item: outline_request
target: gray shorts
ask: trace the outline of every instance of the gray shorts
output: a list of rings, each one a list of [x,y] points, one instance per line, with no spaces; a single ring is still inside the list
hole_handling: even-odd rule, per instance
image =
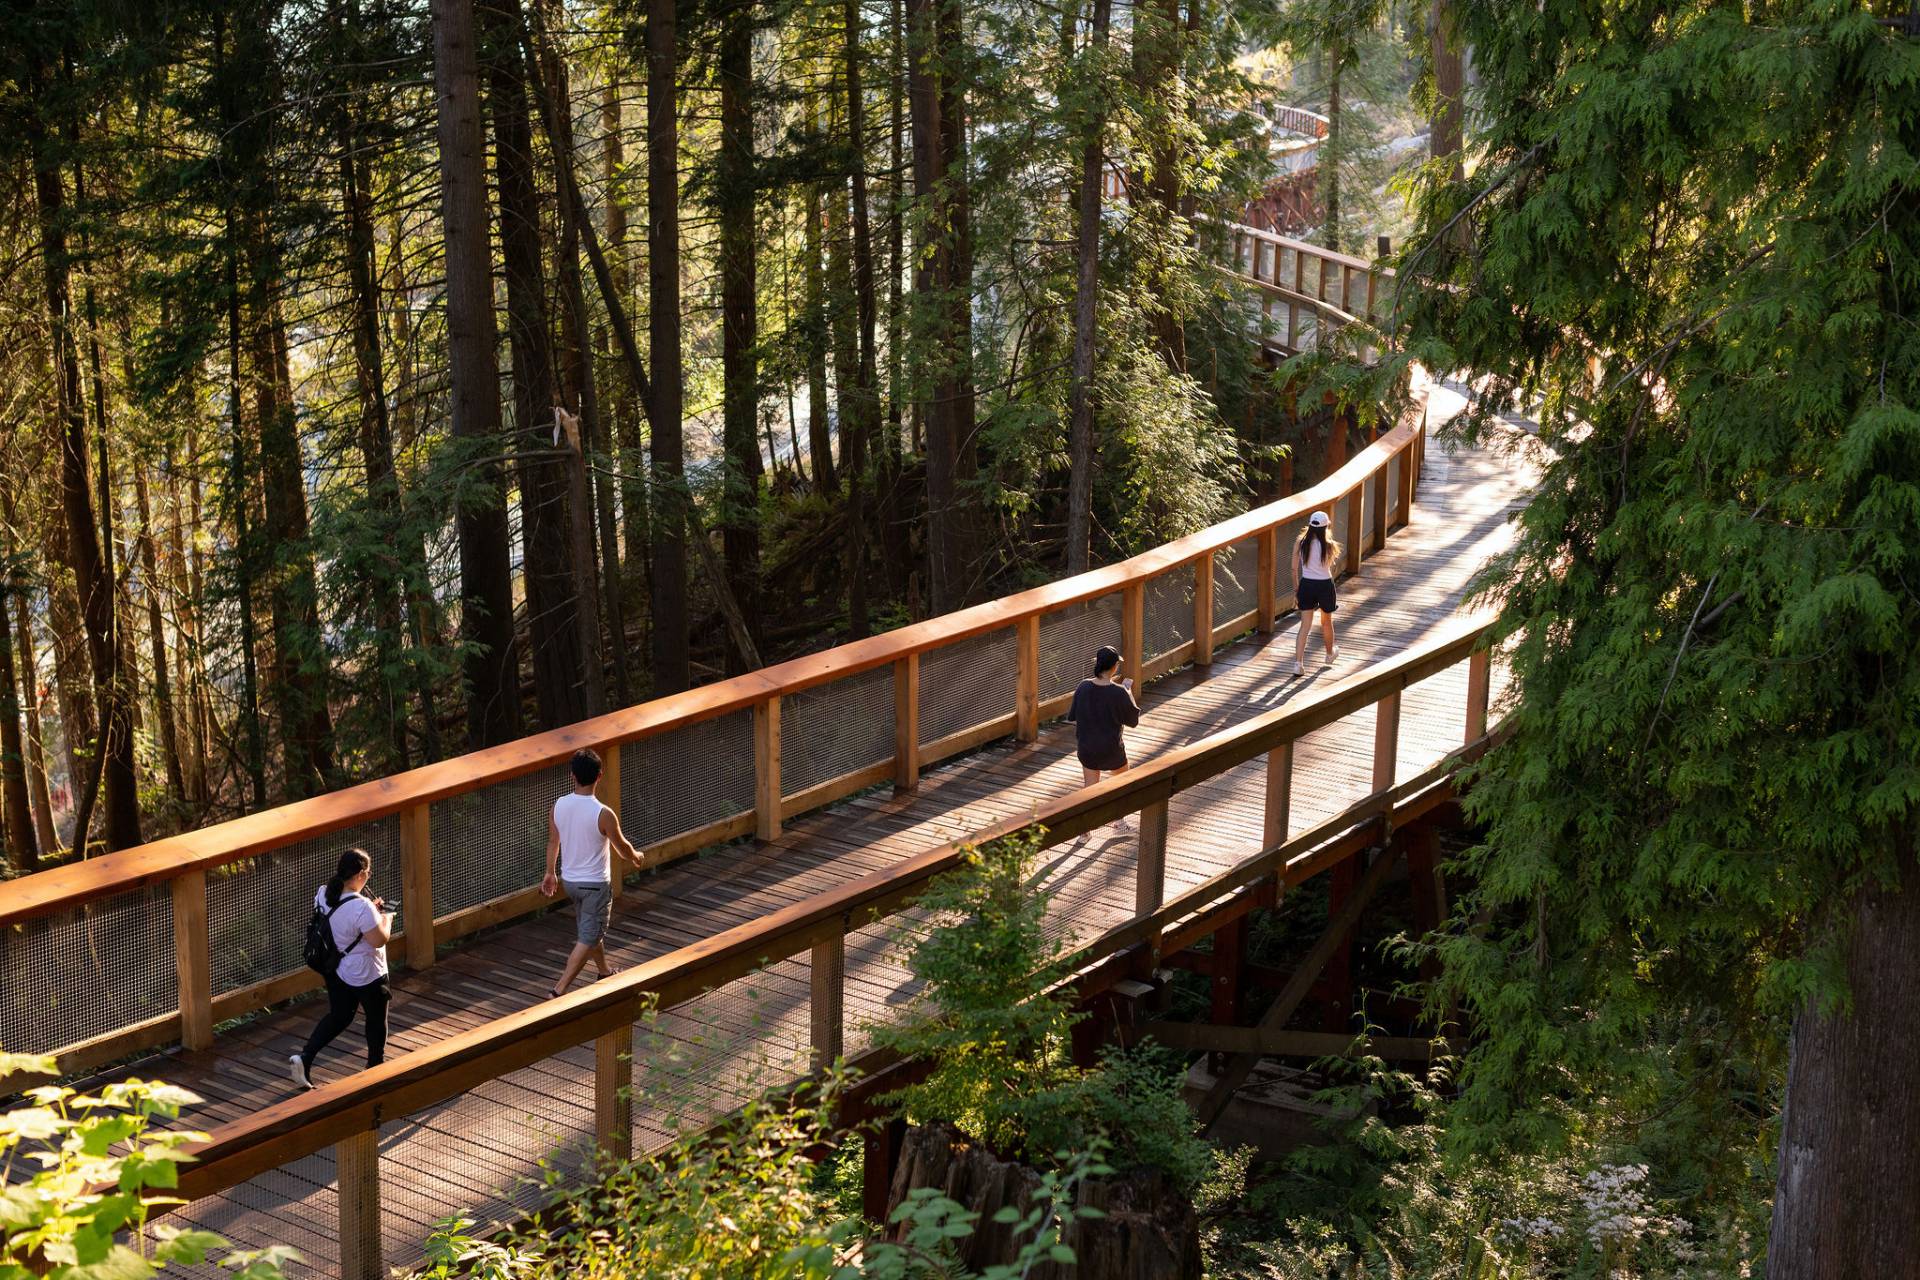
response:
[[[601,942],[610,923],[614,896],[610,883],[579,883],[562,880],[562,887],[577,908],[577,924],[576,941],[581,945],[591,946]]]

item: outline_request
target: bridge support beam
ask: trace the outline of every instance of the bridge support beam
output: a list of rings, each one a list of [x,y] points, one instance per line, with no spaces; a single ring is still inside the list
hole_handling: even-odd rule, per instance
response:
[[[1267,754],[1267,769],[1264,802],[1263,831],[1263,849],[1274,849],[1289,838],[1291,791],[1291,778],[1294,744],[1287,742],[1273,748]]]
[[[1471,654],[1469,659],[1466,716],[1464,742],[1470,744],[1485,736],[1490,692],[1490,650],[1480,649]]]
[[[381,1222],[378,1131],[369,1129],[340,1140],[335,1147],[339,1226],[340,1280],[385,1280],[380,1231]]]
[[[1162,801],[1148,805],[1140,811],[1136,892],[1136,915],[1149,915],[1163,905],[1166,850],[1168,831],[1168,802]]]

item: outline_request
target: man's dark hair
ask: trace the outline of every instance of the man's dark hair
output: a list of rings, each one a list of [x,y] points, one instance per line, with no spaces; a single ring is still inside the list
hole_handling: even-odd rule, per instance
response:
[[[570,770],[578,786],[588,786],[597,781],[602,771],[602,761],[598,754],[590,749],[581,749],[574,754],[570,763]]]
[[[1118,667],[1121,660],[1121,654],[1117,649],[1111,646],[1104,646],[1096,652],[1094,664],[1094,675],[1099,676]]]

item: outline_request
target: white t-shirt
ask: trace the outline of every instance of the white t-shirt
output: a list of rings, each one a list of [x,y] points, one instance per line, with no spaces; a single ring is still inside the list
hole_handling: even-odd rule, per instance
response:
[[[361,935],[379,925],[379,915],[369,900],[357,894],[344,894],[329,918],[336,945],[343,954],[336,974],[343,983],[357,987],[368,985],[387,975],[389,970],[385,945],[375,947]],[[315,897],[315,906],[322,911],[327,910],[326,887],[323,883]]]
[[[599,829],[600,814],[607,808],[592,794],[568,793],[554,802],[553,819],[560,838],[559,875],[563,881],[578,884],[608,884],[611,879],[610,841]]]

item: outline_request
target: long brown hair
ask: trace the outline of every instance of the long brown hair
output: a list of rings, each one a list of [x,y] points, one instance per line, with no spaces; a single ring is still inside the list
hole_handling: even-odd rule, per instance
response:
[[[337,907],[343,895],[345,883],[371,868],[371,858],[363,849],[352,848],[343,852],[338,862],[334,876],[326,884],[326,898],[330,907]]]
[[[1321,548],[1323,563],[1331,574],[1342,550],[1341,545],[1329,535],[1327,526],[1317,526],[1308,525],[1302,532],[1296,543],[1294,554],[1297,561],[1303,562],[1309,540],[1317,541]]]

